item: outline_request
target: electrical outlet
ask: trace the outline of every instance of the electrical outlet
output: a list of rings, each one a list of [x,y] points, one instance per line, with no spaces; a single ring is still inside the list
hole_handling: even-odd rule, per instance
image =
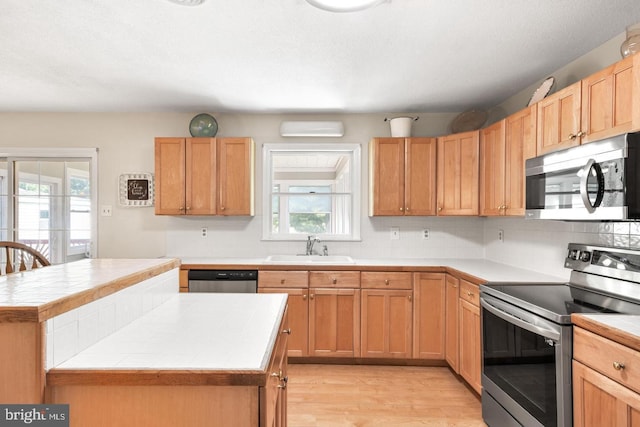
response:
[[[500,242],[504,242],[504,230],[500,229],[498,231],[498,239]]]
[[[110,205],[102,205],[101,208],[101,216],[105,216],[108,217],[112,216],[112,206]]]
[[[201,230],[201,236],[202,238],[206,238],[208,234],[208,228],[206,227],[202,227]]]
[[[399,240],[400,238],[400,236],[399,227],[391,227],[390,230],[390,239],[393,240]]]

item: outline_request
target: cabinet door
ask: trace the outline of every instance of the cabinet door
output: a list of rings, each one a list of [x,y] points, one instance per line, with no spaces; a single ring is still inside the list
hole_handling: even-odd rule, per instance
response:
[[[361,303],[362,314],[361,319],[361,351],[362,357],[392,358],[401,358],[405,359],[411,357],[412,322],[412,291],[397,289],[391,290],[363,289]]]
[[[460,299],[459,314],[459,373],[469,384],[476,392],[481,393],[481,359],[480,350],[481,346],[480,337],[480,318],[479,307],[474,305],[463,299]]]
[[[502,120],[480,131],[480,215],[485,216],[498,216],[504,214],[505,202],[505,157],[506,153],[505,148],[505,120]]]
[[[219,193],[217,211],[219,215],[254,215],[254,176],[255,172],[254,163],[255,152],[254,143],[251,138],[221,138],[217,139],[218,147],[218,177]]]
[[[630,56],[582,80],[582,116],[581,129],[584,134],[580,142],[585,143],[628,132],[633,130],[633,113],[632,109],[634,93],[633,89],[634,69],[633,65],[634,57]],[[638,89],[636,89],[636,98],[638,95]],[[636,117],[636,126],[639,121]]]
[[[309,356],[342,357],[360,357],[360,289],[311,288],[309,296]]]
[[[479,209],[479,131],[473,131],[438,138],[437,147],[437,157],[438,161],[437,172],[437,205],[438,215],[478,215]]]
[[[216,161],[216,140],[213,138],[186,138],[186,202],[185,213],[188,215],[216,215],[216,173],[215,169]]]
[[[406,158],[405,165],[405,215],[423,216],[432,215],[436,215],[436,147],[437,143],[435,138],[408,138],[405,142],[405,152]]]
[[[459,372],[459,339],[458,335],[459,309],[459,279],[453,276],[446,274],[446,310],[445,333],[445,358],[450,367],[457,373]]]
[[[640,395],[634,392],[580,363],[573,360],[573,397],[574,427],[640,427]]]
[[[155,215],[179,215],[184,214],[186,198],[185,193],[185,138],[155,138]]]
[[[374,138],[370,143],[369,163],[370,183],[370,203],[369,216],[395,216],[404,214],[405,203],[404,199],[405,189],[404,185],[405,181],[404,171],[405,167],[405,138]]]
[[[288,340],[288,357],[304,357],[308,355],[308,330],[309,318],[308,295],[308,289],[304,288],[259,288],[259,293],[288,293],[288,308],[287,308],[290,333]]]
[[[546,153],[579,145],[580,141],[578,134],[580,132],[581,100],[581,82],[577,82],[549,96],[538,102],[537,107],[537,156]]]
[[[446,292],[445,279],[446,275],[442,273],[414,273],[414,284],[413,289],[414,297],[413,358],[443,360],[445,356],[445,296]]]
[[[502,212],[508,216],[524,216],[526,204],[526,191],[525,165],[526,159],[536,157],[536,123],[537,111],[536,106],[532,106],[506,118],[505,123],[505,208]]]

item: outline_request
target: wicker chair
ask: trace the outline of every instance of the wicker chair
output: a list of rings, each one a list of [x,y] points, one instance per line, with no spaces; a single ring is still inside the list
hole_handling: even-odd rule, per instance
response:
[[[39,252],[31,247],[18,242],[8,241],[0,241],[0,258],[4,265],[0,265],[0,275],[12,273],[16,271],[22,271],[34,269],[45,266],[49,266],[50,262]]]

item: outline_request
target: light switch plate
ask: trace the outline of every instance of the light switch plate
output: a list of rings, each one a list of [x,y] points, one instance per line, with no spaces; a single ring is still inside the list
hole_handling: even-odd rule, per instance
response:
[[[399,227],[391,227],[390,230],[390,239],[393,240],[400,240]]]

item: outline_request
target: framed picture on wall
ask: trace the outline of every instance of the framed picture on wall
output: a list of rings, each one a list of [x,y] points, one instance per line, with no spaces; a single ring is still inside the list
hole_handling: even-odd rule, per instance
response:
[[[154,183],[153,174],[149,173],[132,173],[130,174],[121,174],[119,180],[119,201],[121,206],[134,207],[146,207],[154,205]]]

